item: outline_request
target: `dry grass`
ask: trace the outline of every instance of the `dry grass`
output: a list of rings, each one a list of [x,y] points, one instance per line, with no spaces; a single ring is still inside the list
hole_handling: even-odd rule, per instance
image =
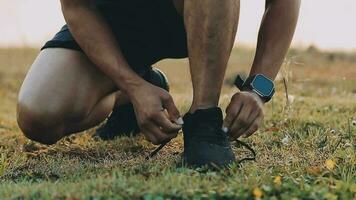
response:
[[[232,166],[230,170],[203,173],[185,168],[177,167],[182,149],[182,140],[181,136],[173,141],[153,160],[145,162],[144,157],[155,147],[139,137],[135,138],[122,137],[110,142],[97,141],[91,138],[92,130],[64,139],[57,144],[49,147],[32,142],[24,138],[16,124],[15,106],[17,93],[22,80],[29,66],[38,52],[33,49],[0,49],[0,199],[166,199],[228,199],[232,198],[247,199],[260,198],[271,199],[349,199],[356,198],[356,179],[355,134],[356,126],[351,124],[356,118],[356,56],[352,54],[329,52],[320,52],[314,49],[305,50],[291,50],[288,58],[289,64],[283,78],[288,78],[288,84],[290,104],[287,108],[283,84],[281,77],[277,82],[278,91],[272,103],[268,104],[266,121],[258,134],[246,140],[249,144],[253,145],[258,153],[257,162],[244,163],[242,167]],[[157,65],[168,74],[171,84],[172,94],[182,113],[188,109],[191,98],[189,72],[186,60],[166,60]],[[253,51],[248,49],[235,49],[230,62],[220,106],[225,108],[231,96],[237,90],[230,85],[236,73],[247,73],[252,60]],[[246,151],[239,149],[235,149],[237,156],[242,157]]]

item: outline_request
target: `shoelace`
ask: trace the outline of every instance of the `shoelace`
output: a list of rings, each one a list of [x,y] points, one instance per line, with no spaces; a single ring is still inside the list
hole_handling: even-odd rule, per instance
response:
[[[240,140],[236,139],[235,142],[236,142],[235,147],[239,148],[241,146],[245,147],[248,151],[249,150],[252,155],[251,157],[246,157],[235,162],[239,165],[243,162],[246,161],[256,161],[256,153],[254,149],[251,146],[244,142]],[[149,154],[146,158],[146,160],[150,159],[156,156],[158,152],[166,146],[170,141],[167,141],[162,144]],[[241,90],[242,90],[243,84],[245,82],[244,79],[241,78],[241,76],[237,76],[234,85]],[[214,120],[212,121],[216,121],[218,120]]]
[[[235,162],[239,165],[243,162],[248,161],[256,161],[256,153],[254,149],[251,146],[244,142],[240,140],[235,140],[236,144],[235,143],[235,147],[240,148],[238,147],[242,146],[249,150],[252,155],[253,156],[247,157],[246,157]],[[162,144],[149,154],[146,158],[146,160],[148,160],[156,156],[160,150],[164,148],[170,141],[168,141]]]

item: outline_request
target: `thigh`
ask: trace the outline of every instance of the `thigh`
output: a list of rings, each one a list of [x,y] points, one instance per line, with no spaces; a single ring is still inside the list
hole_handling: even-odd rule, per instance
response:
[[[96,68],[82,52],[78,51],[60,48],[51,48],[42,50],[41,52],[31,67],[24,81],[19,94],[19,104],[21,104],[21,108],[50,116],[58,116],[57,120],[81,120],[84,116],[82,115],[88,115],[92,108],[103,98],[116,90],[114,83],[106,76]]]

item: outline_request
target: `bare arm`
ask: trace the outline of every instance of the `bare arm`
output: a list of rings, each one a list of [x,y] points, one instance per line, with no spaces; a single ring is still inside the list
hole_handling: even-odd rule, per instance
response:
[[[266,8],[259,33],[257,48],[255,58],[249,75],[262,74],[274,80],[283,62],[290,45],[296,27],[300,6],[300,0],[266,0]],[[238,138],[243,135],[247,137],[257,131],[264,118],[263,103],[259,97],[254,92],[240,92],[235,94],[227,108],[227,116],[225,120],[223,129],[230,132],[232,138]]]
[[[263,74],[273,79],[275,78],[283,62],[287,52],[290,46],[295,30],[299,14],[301,0],[266,0],[266,9],[259,32],[258,43],[255,58],[252,67],[251,71],[251,75],[256,74]]]
[[[139,125],[141,130],[148,140],[155,144],[162,143],[176,136],[182,125],[179,112],[174,103],[172,98],[169,93],[162,89],[150,84],[137,75],[129,66],[121,51],[113,33],[97,9],[94,0],[61,0],[63,13],[70,30],[77,42],[92,62],[110,78],[111,78],[121,91],[128,95],[133,104]],[[165,114],[164,109],[168,110],[169,118]],[[176,124],[172,123],[173,120]]]
[[[66,21],[74,37],[80,46],[93,63],[109,77],[113,80],[120,90],[128,94],[133,91],[135,86],[142,83],[143,79],[136,74],[133,70],[131,70],[127,62],[123,56],[118,44],[111,30],[96,8],[94,0],[61,0],[62,10]]]

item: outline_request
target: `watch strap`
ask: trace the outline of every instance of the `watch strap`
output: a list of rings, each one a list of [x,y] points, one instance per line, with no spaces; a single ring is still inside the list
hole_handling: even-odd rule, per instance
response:
[[[245,80],[239,75],[237,75],[236,80],[235,78],[234,85],[241,91],[242,91],[244,86]]]
[[[262,96],[252,88],[250,84],[254,79],[256,76],[257,75],[251,76],[250,76],[245,80],[239,75],[238,74],[235,80],[234,85],[241,91],[251,91],[255,93],[265,102],[269,102],[272,98],[275,92],[275,90],[273,87],[272,93],[268,96]]]

